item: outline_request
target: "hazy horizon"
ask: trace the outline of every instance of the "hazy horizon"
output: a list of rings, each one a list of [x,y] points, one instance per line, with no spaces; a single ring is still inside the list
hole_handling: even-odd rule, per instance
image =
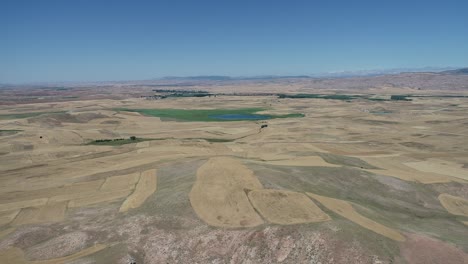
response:
[[[435,67],[427,66],[429,67],[415,68],[403,68],[381,69],[372,69],[349,71],[337,71],[323,72],[304,74],[290,74],[286,75],[280,74],[269,74],[247,75],[219,75],[215,74],[195,75],[185,75],[159,76],[151,78],[133,79],[94,80],[62,80],[56,81],[52,80],[48,81],[14,82],[0,82],[0,84],[7,85],[31,85],[54,84],[92,83],[114,83],[123,82],[146,81],[183,78],[190,79],[190,78],[211,77],[223,77],[232,78],[233,80],[238,79],[278,77],[299,77],[322,78],[336,78],[359,77],[367,77],[387,75],[403,73],[407,72],[410,73],[440,72],[448,70],[463,69],[468,68],[463,66],[455,67]]]

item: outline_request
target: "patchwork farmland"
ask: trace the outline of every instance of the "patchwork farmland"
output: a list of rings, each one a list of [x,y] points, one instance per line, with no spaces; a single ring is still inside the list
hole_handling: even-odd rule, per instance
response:
[[[243,94],[227,94],[224,87],[201,82],[192,87],[196,91],[207,90],[211,96],[159,96],[153,96],[152,86],[136,86],[130,95],[120,86],[105,88],[115,92],[111,98],[83,98],[79,89],[68,101],[2,103],[0,109],[0,263],[128,263],[131,259],[138,263],[421,263],[429,259],[443,259],[450,263],[468,263],[468,235],[468,98],[458,90],[459,96],[439,96],[433,91],[419,91],[408,100],[389,100],[391,95],[416,93],[406,87],[348,91],[349,96],[335,96],[324,90],[303,97],[307,81],[292,79],[290,85],[274,81],[266,83],[249,82],[231,83],[229,88]],[[281,90],[282,84],[291,96],[278,96],[271,91]],[[13,90],[1,91],[13,97]],[[62,92],[74,94],[73,87]]]

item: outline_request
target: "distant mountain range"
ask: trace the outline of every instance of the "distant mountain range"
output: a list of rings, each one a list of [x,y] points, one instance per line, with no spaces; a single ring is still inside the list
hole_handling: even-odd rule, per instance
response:
[[[449,70],[440,72],[441,74],[445,74],[460,75],[468,75],[468,68],[460,68],[462,69]]]
[[[343,89],[346,83],[348,87],[361,86],[371,86],[380,82],[386,83],[392,86],[402,86],[417,87],[417,83],[424,83],[426,87],[432,89],[441,86],[446,86],[450,84],[463,89],[467,89],[468,68],[458,68],[448,67],[442,68],[430,67],[424,68],[405,68],[381,70],[345,71],[337,72],[319,73],[307,75],[271,75],[249,76],[238,76],[238,77],[219,75],[183,76],[172,76],[143,80],[113,81],[69,82],[41,82],[25,84],[14,84],[0,83],[0,88],[14,87],[19,86],[42,86],[46,87],[63,86],[69,87],[121,85],[147,85],[149,84],[158,85],[162,82],[166,83],[205,83],[220,84],[225,82],[248,81],[262,81],[290,79],[302,80],[312,82],[315,86],[319,83],[324,83],[343,84]]]
[[[468,90],[468,68],[424,68],[422,69],[399,69],[375,71],[341,72],[311,75],[281,76],[265,76],[243,77],[217,76],[172,77],[164,79],[165,82],[178,84],[183,83],[211,85],[223,85],[227,83],[242,81],[257,81],[290,82],[290,80],[301,81],[304,85],[313,89],[328,89],[347,90],[352,89],[356,90],[383,87],[403,87],[411,89],[426,90]],[[161,79],[155,81],[160,83]]]
[[[163,80],[184,80],[205,81],[218,81],[239,80],[256,80],[275,79],[296,78],[311,78],[311,76],[305,75],[290,75],[292,76],[286,75],[279,75],[281,76],[273,75],[251,76],[244,77],[220,76],[215,75],[213,76],[209,75],[205,76],[204,75],[200,76],[191,76],[183,77],[175,76],[171,76],[160,78]]]
[[[190,76],[183,77],[179,76],[169,76],[157,79],[162,80],[175,80],[186,81],[190,80],[195,81],[221,81],[244,80],[262,80],[283,79],[316,78],[338,78],[361,77],[367,77],[387,75],[392,75],[406,73],[432,73],[449,75],[447,74],[461,75],[468,74],[468,68],[460,68],[446,67],[442,68],[438,67],[427,67],[423,68],[404,68],[381,70],[372,70],[350,71],[331,72],[310,74],[311,75],[278,75],[244,76],[235,77],[229,76],[212,75]]]
[[[423,68],[402,68],[386,69],[368,70],[348,71],[344,71],[330,72],[313,74],[310,76],[321,78],[338,78],[349,77],[370,76],[391,75],[403,73],[421,73],[425,72],[438,73],[445,71],[454,70],[459,69],[454,67],[425,67]]]

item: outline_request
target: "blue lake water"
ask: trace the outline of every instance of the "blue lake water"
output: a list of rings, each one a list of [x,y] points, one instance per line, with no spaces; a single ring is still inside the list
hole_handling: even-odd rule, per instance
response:
[[[210,118],[220,120],[259,120],[270,119],[271,117],[267,115],[247,114],[224,114],[220,115],[213,115],[209,116]]]

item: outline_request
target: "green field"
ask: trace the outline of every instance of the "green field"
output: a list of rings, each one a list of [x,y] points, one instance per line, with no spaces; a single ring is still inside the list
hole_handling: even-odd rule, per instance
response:
[[[182,121],[200,121],[204,122],[223,121],[235,121],[254,120],[248,117],[253,116],[258,112],[266,110],[262,108],[243,108],[241,109],[221,109],[199,110],[173,109],[116,109],[117,111],[121,111],[136,112],[148,116],[153,116],[162,118],[171,119]],[[265,118],[262,119],[286,118],[299,117],[303,117],[304,115],[300,113],[293,113],[295,114],[279,115],[261,115]],[[219,119],[213,116],[221,116],[224,115],[245,115],[245,118],[225,119]]]

